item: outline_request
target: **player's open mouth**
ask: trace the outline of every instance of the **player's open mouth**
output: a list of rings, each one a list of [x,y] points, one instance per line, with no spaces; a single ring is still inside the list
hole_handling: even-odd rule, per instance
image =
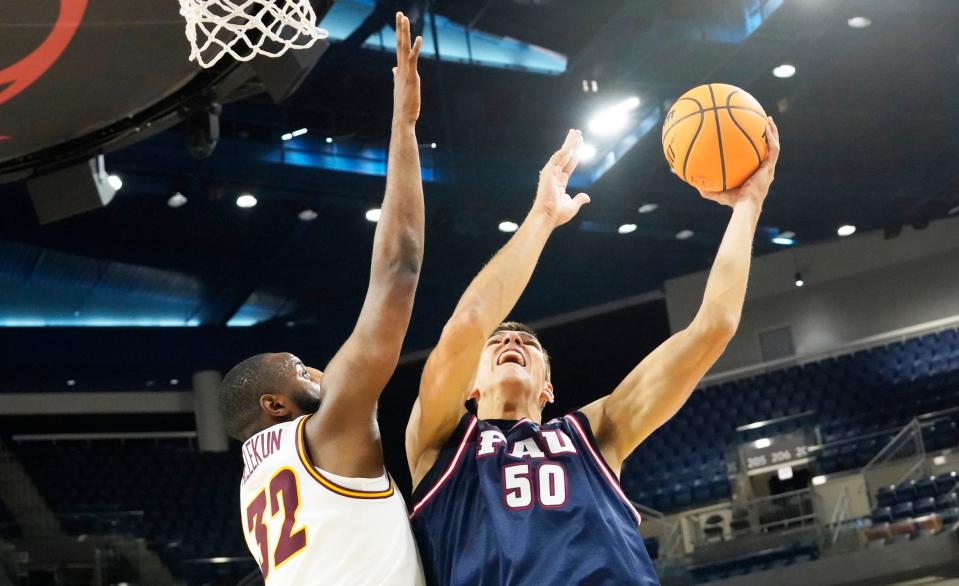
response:
[[[496,364],[498,366],[507,363],[513,363],[525,367],[526,365],[526,360],[524,355],[520,352],[516,350],[505,350],[498,358]]]

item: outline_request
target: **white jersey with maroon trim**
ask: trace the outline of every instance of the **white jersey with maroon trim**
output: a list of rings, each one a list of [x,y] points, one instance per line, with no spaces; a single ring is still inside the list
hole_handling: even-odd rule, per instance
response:
[[[328,473],[312,465],[305,440],[304,427],[308,415],[296,420],[275,425],[255,435],[244,443],[242,450],[245,465],[240,487],[241,520],[247,544],[269,586],[321,584],[328,585],[422,585],[424,581],[421,565],[408,519],[405,502],[388,473],[377,479],[345,478]]]

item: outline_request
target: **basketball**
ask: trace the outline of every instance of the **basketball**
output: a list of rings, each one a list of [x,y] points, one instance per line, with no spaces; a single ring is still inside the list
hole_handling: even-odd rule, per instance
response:
[[[723,191],[739,187],[753,174],[766,157],[767,147],[765,136],[766,114],[758,101],[745,91],[732,85],[713,83],[693,88],[677,99],[665,118],[662,134],[663,150],[671,170],[681,179],[694,187],[707,191]]]

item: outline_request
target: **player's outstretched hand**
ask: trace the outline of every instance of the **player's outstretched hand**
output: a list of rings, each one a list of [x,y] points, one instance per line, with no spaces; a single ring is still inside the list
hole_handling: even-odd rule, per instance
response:
[[[766,136],[768,151],[767,157],[757,170],[743,185],[738,188],[721,192],[710,192],[699,190],[702,197],[724,205],[734,206],[741,201],[751,200],[761,206],[765,199],[775,175],[775,170],[780,152],[780,143],[778,129],[772,117],[767,117]]]
[[[566,193],[567,184],[579,161],[579,151],[583,143],[582,133],[577,130],[570,130],[562,147],[552,155],[540,173],[536,198],[533,208],[546,214],[554,222],[554,226],[559,226],[568,222],[576,215],[582,206],[590,202],[590,197],[584,193],[580,193],[573,197]]]
[[[401,122],[414,123],[418,120],[420,109],[420,80],[417,70],[418,59],[423,42],[422,37],[417,36],[414,42],[411,38],[411,27],[409,19],[401,12],[396,13],[396,45],[397,65],[393,68],[394,80],[394,120]]]

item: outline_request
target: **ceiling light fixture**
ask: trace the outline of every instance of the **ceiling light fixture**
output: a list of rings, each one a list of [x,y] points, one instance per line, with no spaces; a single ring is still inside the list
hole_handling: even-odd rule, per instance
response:
[[[514,222],[510,221],[503,221],[498,225],[498,229],[502,232],[510,233],[514,232],[518,229],[518,225]]]
[[[592,145],[587,143],[583,143],[578,152],[581,162],[588,162],[595,158],[597,151],[596,147]]]
[[[805,283],[801,275],[798,271],[795,275],[795,286],[798,287],[803,287]]]
[[[120,190],[123,185],[123,181],[119,176],[115,174],[108,175],[108,182],[111,187],[115,190]]]
[[[632,223],[627,223],[629,224],[624,224],[619,226],[618,231],[619,234],[628,234],[633,232],[637,230],[637,225]]]
[[[790,64],[783,64],[776,67],[772,70],[774,76],[781,79],[790,78],[795,75],[796,71],[796,67]]]
[[[842,237],[850,236],[856,232],[856,226],[847,224],[840,226],[837,230],[837,234]]]
[[[695,233],[691,230],[685,229],[675,234],[675,238],[679,240],[687,240],[693,237]]]
[[[369,210],[365,213],[365,217],[368,221],[376,223],[380,220],[381,214],[381,208],[374,208]]]
[[[309,208],[305,208],[298,213],[298,218],[302,221],[306,222],[315,220],[318,216],[317,212]]]
[[[654,203],[645,203],[638,208],[638,213],[643,214],[650,213],[658,209],[658,204]]]
[[[187,203],[188,199],[180,192],[176,192],[171,196],[167,199],[167,205],[171,208],[177,208],[181,207]]]
[[[855,29],[861,29],[866,28],[870,26],[872,22],[869,18],[861,16],[857,16],[848,19],[847,22],[848,26]]]
[[[236,198],[236,205],[241,208],[251,208],[257,205],[258,201],[256,197],[251,194],[243,194]]]
[[[629,113],[638,108],[641,102],[638,97],[633,96],[613,106],[599,112],[590,119],[587,126],[590,131],[600,135],[613,135],[623,130],[626,126],[629,120]]]

